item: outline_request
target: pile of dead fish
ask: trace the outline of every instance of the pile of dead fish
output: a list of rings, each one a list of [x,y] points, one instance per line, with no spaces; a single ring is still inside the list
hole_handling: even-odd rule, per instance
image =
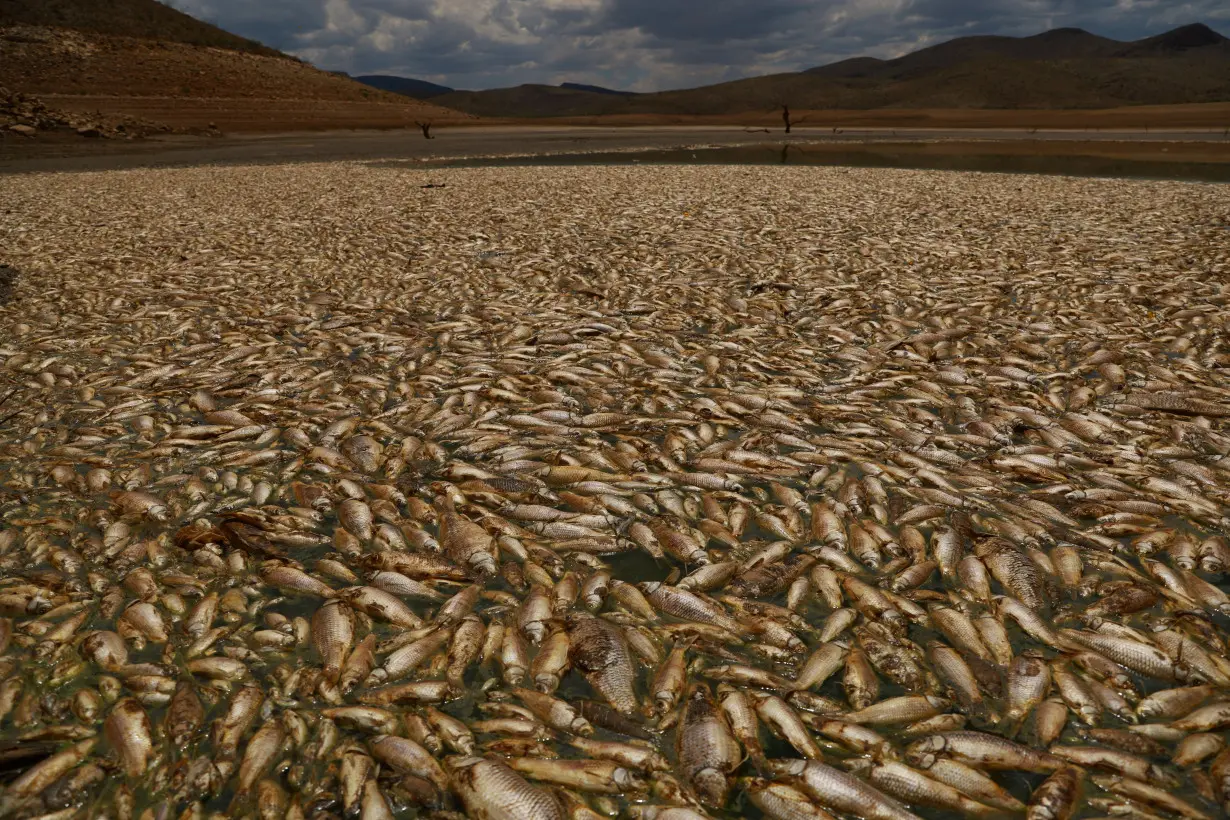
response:
[[[1217,818],[1230,812],[1230,662],[1227,658],[1230,468],[1227,317],[1230,235],[1219,227],[1226,193],[1215,186],[828,169],[514,169],[433,171],[448,187],[425,192],[419,173],[341,165],[19,177],[8,180],[0,259],[24,271],[0,327],[0,818],[481,818],[485,820],[979,817]]]

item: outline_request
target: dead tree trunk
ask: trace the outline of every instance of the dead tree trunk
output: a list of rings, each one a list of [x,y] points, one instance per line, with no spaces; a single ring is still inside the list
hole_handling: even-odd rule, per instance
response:
[[[424,123],[416,121],[415,123],[421,130],[425,139],[433,139],[430,130],[433,124],[429,121]]]

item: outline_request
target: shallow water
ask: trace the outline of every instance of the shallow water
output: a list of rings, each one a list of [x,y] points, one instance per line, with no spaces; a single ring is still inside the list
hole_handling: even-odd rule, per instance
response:
[[[82,569],[64,575],[136,598],[127,576],[148,563],[169,594],[171,568],[218,592],[250,586],[246,610],[221,616],[239,628],[209,651],[239,653],[256,685],[274,695],[263,721],[291,712],[314,727],[331,703],[315,688],[280,686],[280,674],[320,668],[316,647],[263,648],[248,639],[265,614],[309,618],[321,601],[264,582],[258,555],[222,574],[171,538],[181,525],[251,507],[272,523],[297,506],[296,483],[315,485],[333,499],[311,542],[287,551],[309,570],[334,552],[342,498],[395,488],[429,503],[451,482],[472,497],[465,514],[495,526],[516,490],[469,484],[475,469],[504,479],[548,474],[568,461],[617,458],[660,480],[650,497],[699,504],[702,497],[664,457],[680,448],[688,469],[728,442],[777,464],[738,479],[740,497],[714,491],[711,521],[725,520],[736,502],[777,515],[771,481],[841,512],[848,524],[893,526],[935,486],[960,484],[949,510],[913,524],[926,541],[943,521],[976,517],[981,536],[1024,515],[1015,503],[1036,494],[1071,512],[1067,486],[1091,489],[1110,475],[1137,481],[1221,463],[1230,411],[1203,422],[1133,407],[1089,356],[1109,345],[1122,351],[1132,394],[1192,385],[1221,400],[1230,360],[1215,329],[1228,301],[1220,286],[1227,256],[1223,189],[1206,186],[881,171],[624,165],[620,168],[376,171],[350,165],[304,169],[225,169],[15,180],[11,201],[23,229],[7,235],[22,257],[16,304],[0,307],[0,318],[23,328],[0,348],[9,384],[0,388],[0,431],[21,447],[1,470],[0,526],[23,529],[0,550],[6,583],[56,584],[50,546],[81,548]],[[69,684],[57,682],[35,639],[61,621],[17,610],[9,676],[25,687],[13,720],[0,726],[0,742],[67,722],[60,700],[104,677],[87,664]],[[167,541],[158,562],[148,549],[105,560],[105,519],[119,514],[107,492],[82,489],[85,470],[101,462],[119,485],[148,486],[168,507],[167,522],[129,515],[132,545]],[[721,663],[737,660],[792,679],[805,654],[775,655],[752,634],[694,649],[689,679],[713,687]],[[182,439],[177,430],[208,420],[195,391],[225,409],[249,412],[276,432],[261,445]],[[295,748],[286,755],[303,776],[275,767],[268,782],[292,786],[308,806],[335,799],[338,766]],[[343,447],[351,433],[325,430],[350,418],[385,449],[381,465],[340,473],[302,444]],[[158,736],[154,772],[213,750],[209,722],[223,714],[234,685],[200,679],[208,714],[185,753]],[[456,694],[437,708],[469,723],[504,682],[496,661],[474,665]],[[134,791],[138,808],[177,804],[153,776],[125,782],[110,768],[107,780],[82,798],[85,816],[98,816],[123,789]],[[1097,565],[1082,570],[1097,592],[1063,588],[1038,606],[1058,626],[1078,627],[1080,610],[1123,574]],[[661,581],[696,567],[638,550],[601,557],[614,579]],[[129,654],[131,662],[166,662],[178,676],[189,642],[180,615],[160,599],[173,630]],[[985,598],[964,597],[960,579],[935,574],[904,594],[920,605],[945,601],[1002,618]],[[1103,432],[1079,441],[1043,439],[1090,385]],[[751,519],[734,543],[705,541],[713,560],[743,560],[775,540],[771,519]],[[497,575],[474,608],[482,622],[509,621],[523,588]],[[1225,528],[1220,516],[1159,515],[1145,526],[1202,539]],[[588,577],[595,560],[527,531],[536,563],[558,548],[559,567]],[[1014,452],[1056,456],[1054,479],[1006,470],[999,457]],[[1104,516],[1086,510],[1034,546],[1047,554],[1054,539],[1087,538]],[[401,503],[392,522],[441,540],[436,520]],[[721,419],[699,402],[735,399],[777,401],[777,422],[756,401]],[[556,690],[567,701],[602,697],[576,669]],[[796,606],[810,628],[822,623],[834,608],[811,591]],[[994,779],[1023,800],[1044,776],[1002,771]],[[761,817],[737,781],[720,818]],[[1060,656],[1007,619],[1011,649]],[[1161,604],[1116,620],[1145,631],[1175,607]],[[382,546],[369,543],[333,557],[366,579],[361,554]],[[920,648],[944,637],[923,617],[907,633]],[[1112,543],[1132,572],[1145,567],[1127,535]],[[225,813],[237,794],[231,779],[203,807]],[[616,412],[608,425],[557,413],[564,408]],[[665,652],[675,617],[645,619]],[[798,750],[762,729],[767,755],[794,757]],[[834,674],[814,691],[841,704],[844,681]],[[675,728],[654,735],[667,760],[676,760]],[[405,630],[374,618],[368,628],[383,642]],[[837,767],[859,755],[822,743],[826,759]],[[801,523],[790,550],[810,552],[814,534]],[[1059,745],[1090,745],[1073,718]],[[881,731],[899,751],[912,739],[895,723]],[[168,708],[155,701],[144,706],[153,727],[163,727]],[[877,688],[881,701],[907,692],[886,675]],[[86,621],[82,630],[119,628],[114,613]],[[195,511],[189,479],[200,478],[208,505]],[[438,606],[417,597],[404,603],[426,620]],[[883,585],[892,578],[870,565],[852,574]],[[100,224],[82,224],[79,201],[94,202]],[[955,439],[991,421],[1002,436]],[[259,502],[243,480],[268,482],[273,493]],[[1225,631],[1225,610],[1206,601],[1207,619]],[[567,759],[583,756],[560,739],[545,748]],[[630,493],[645,482],[600,470]],[[393,777],[378,783],[392,801],[405,799]],[[182,367],[152,380],[150,368],[169,359]],[[1172,683],[1129,676],[1146,694]],[[345,727],[344,741],[364,747],[370,734]],[[652,671],[637,660],[637,689],[643,694]],[[629,617],[612,599],[602,609],[617,622]],[[530,409],[556,426],[522,426]],[[1177,793],[1196,806],[1211,807],[1186,785]],[[780,607],[786,589],[755,596]],[[959,364],[968,380],[937,382]],[[1226,590],[1226,573],[1207,571],[1207,581]],[[58,656],[73,663],[80,650],[66,642]],[[961,815],[916,807],[927,820]],[[783,416],[802,438],[780,438]],[[115,755],[105,740],[94,756],[103,763]],[[1105,713],[1104,729],[1133,723]],[[235,462],[250,446],[264,461]],[[1224,482],[1199,490],[1223,500]],[[1088,802],[1074,816],[1107,814]],[[958,331],[938,343],[928,329]],[[1029,377],[1004,377],[1005,362]],[[756,774],[741,760],[735,778]]]
[[[1058,175],[1067,176],[1179,180],[1224,183],[1230,181],[1230,163],[1137,160],[1110,157],[1080,156],[1018,155],[995,153],[993,144],[988,142],[986,151],[959,155],[928,154],[918,150],[926,144],[905,147],[868,144],[852,146],[849,150],[815,149],[793,144],[637,151],[554,154],[512,157],[485,157],[431,160],[393,160],[370,163],[374,167],[452,168],[471,167],[625,165],[768,165],[862,167]]]

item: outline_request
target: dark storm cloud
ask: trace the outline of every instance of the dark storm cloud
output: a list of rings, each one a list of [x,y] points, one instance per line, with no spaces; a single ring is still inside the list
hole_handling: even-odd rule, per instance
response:
[[[556,83],[568,80],[641,90],[690,86],[759,74],[790,71],[862,54],[890,57],[961,35],[997,33],[1021,36],[1061,26],[1074,26],[1119,39],[1136,39],[1196,20],[1230,31],[1230,5],[1223,0],[983,0],[974,4],[966,0],[260,0],[164,0],[171,5],[240,34],[258,39],[327,68],[359,73],[395,73],[467,88],[508,86],[526,82]]]

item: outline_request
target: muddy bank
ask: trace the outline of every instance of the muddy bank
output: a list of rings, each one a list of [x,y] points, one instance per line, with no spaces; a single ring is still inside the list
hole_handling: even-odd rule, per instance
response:
[[[1138,161],[1220,163],[1230,161],[1230,141],[1210,132],[1100,132],[984,130],[980,131],[860,129],[797,129],[791,136],[732,127],[561,128],[557,127],[445,127],[434,130],[435,139],[424,140],[418,131],[346,131],[237,137],[170,136],[136,142],[91,144],[83,140],[0,140],[0,173],[55,171],[86,171],[221,164],[264,164],[290,162],[408,160],[415,161],[480,157],[579,154],[632,151],[689,150],[719,146],[740,146],[801,156],[821,151],[843,152],[880,151],[876,146],[893,145],[893,151],[926,155],[1089,156]]]

